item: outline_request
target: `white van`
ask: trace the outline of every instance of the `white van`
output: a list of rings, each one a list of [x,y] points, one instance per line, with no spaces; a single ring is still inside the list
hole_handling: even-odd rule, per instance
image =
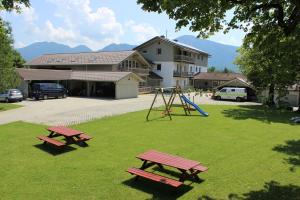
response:
[[[215,99],[218,100],[224,99],[229,100],[235,100],[241,102],[239,101],[247,100],[247,93],[246,88],[241,88],[229,87],[225,87],[215,93],[214,96]]]

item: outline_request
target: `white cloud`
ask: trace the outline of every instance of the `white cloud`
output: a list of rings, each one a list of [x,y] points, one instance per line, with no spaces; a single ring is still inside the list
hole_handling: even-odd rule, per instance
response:
[[[72,46],[83,44],[94,50],[98,50],[112,43],[123,43],[122,38],[130,38],[137,43],[143,42],[159,34],[159,31],[149,24],[130,20],[123,24],[117,19],[116,14],[112,9],[105,7],[92,8],[90,0],[47,0],[48,6],[51,7],[52,15],[47,15],[47,20],[43,21],[43,13],[37,13],[41,10],[35,10],[34,7],[26,8],[24,7],[21,14],[13,13],[12,17],[18,18],[20,24],[24,24],[26,25],[18,28],[18,32],[16,33],[22,40],[16,40],[16,46],[21,47],[37,41],[50,41],[62,43]]]
[[[145,23],[141,23],[139,24],[132,20],[131,20],[127,22],[126,21],[125,26],[136,35],[137,42],[143,42],[155,36],[159,35],[159,31],[158,31],[153,27],[150,25]]]
[[[46,36],[47,34],[50,40],[51,40],[63,42],[64,41],[72,41],[76,40],[76,36],[74,32],[71,30],[67,30],[61,27],[54,27],[54,25],[48,19],[45,24],[45,29],[42,30],[42,33],[43,31]]]

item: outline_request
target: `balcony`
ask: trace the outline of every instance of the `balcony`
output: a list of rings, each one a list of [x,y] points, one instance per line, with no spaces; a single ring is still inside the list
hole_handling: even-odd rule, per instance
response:
[[[187,72],[173,71],[173,77],[182,77],[186,78],[193,77],[194,73],[192,72]]]
[[[174,61],[180,62],[195,63],[195,61],[192,57],[183,55],[175,55],[174,57]]]
[[[149,75],[150,69],[146,68],[119,68],[120,71],[126,71],[135,73],[139,75],[145,75],[143,76]]]

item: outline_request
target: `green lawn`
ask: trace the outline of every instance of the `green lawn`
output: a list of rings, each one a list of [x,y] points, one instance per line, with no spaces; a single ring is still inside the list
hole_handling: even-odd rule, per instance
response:
[[[21,107],[23,106],[19,105],[8,103],[0,103],[0,112],[3,111],[9,110]]]
[[[124,200],[141,199],[182,199],[191,200],[204,199],[208,200],[221,199],[258,200],[300,200],[300,126],[289,124],[289,118],[294,115],[290,113],[281,113],[277,111],[265,111],[262,107],[212,106],[203,106],[203,109],[209,113],[209,117],[192,116],[187,117],[180,115],[173,117],[173,122],[166,119],[145,122],[146,111],[142,111],[103,119],[78,125],[74,127],[94,137],[89,143],[89,147],[81,147],[74,145],[64,153],[59,154],[48,148],[44,148],[35,136],[46,133],[45,126],[19,122],[0,126],[0,189],[1,199],[89,199],[120,199]],[[142,163],[135,158],[136,155],[149,149],[153,149],[178,155],[199,161],[210,168],[207,172],[199,175],[204,181],[200,183],[185,182],[186,186],[175,192],[159,184],[141,180],[132,183],[132,176],[124,171],[129,167],[139,167]],[[173,176],[178,175],[175,170],[169,169]],[[179,108],[173,112],[183,114]],[[159,170],[155,167],[149,170]],[[160,116],[157,112],[155,117]]]

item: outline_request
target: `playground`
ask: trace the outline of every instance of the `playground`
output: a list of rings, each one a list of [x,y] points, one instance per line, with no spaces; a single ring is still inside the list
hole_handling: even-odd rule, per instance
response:
[[[187,199],[216,200],[223,199],[256,200],[299,200],[300,188],[300,158],[299,141],[300,131],[298,126],[289,123],[289,119],[295,115],[289,113],[266,109],[261,106],[205,105],[200,105],[201,109],[210,115],[205,117],[196,111],[192,111],[190,116],[186,116],[182,107],[172,107],[173,115],[171,121],[168,116],[162,117],[160,112],[151,112],[149,121],[145,120],[148,110],[140,111],[101,119],[73,126],[71,128],[83,131],[92,137],[87,147],[79,147],[75,145],[70,145],[67,150],[59,153],[51,148],[44,148],[36,137],[44,133],[47,126],[22,122],[16,122],[0,126],[0,138],[1,154],[0,171],[1,177],[0,188],[1,198],[8,200],[13,199],[75,199]],[[185,186],[181,188],[175,193],[167,186],[154,182],[141,179],[134,183],[133,176],[125,172],[129,167],[141,165],[141,161],[134,156],[151,149],[198,161],[210,169],[206,172],[200,174],[201,182],[185,182]],[[167,176],[174,177],[179,176],[176,172],[166,167]],[[151,167],[149,172],[161,173],[157,167]]]

